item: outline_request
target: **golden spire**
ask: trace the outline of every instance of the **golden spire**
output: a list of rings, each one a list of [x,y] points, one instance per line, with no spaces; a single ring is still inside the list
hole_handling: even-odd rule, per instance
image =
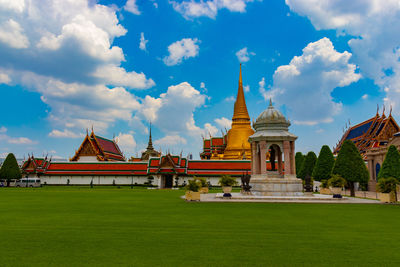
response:
[[[250,120],[247,109],[245,101],[245,96],[244,96],[242,80],[241,64],[240,65],[239,83],[238,90],[236,101],[234,105],[234,112],[232,120],[234,121],[238,119]]]

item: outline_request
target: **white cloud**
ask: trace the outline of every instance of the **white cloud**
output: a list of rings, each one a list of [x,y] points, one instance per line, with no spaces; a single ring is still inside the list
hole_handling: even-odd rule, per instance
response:
[[[187,143],[186,139],[178,135],[169,135],[157,140],[156,139],[154,143],[155,145],[164,146],[183,145],[187,144]]]
[[[126,5],[125,3],[124,9],[129,12],[136,15],[140,15],[141,13],[138,8],[137,3],[136,5],[136,0],[127,0]]]
[[[237,99],[233,96],[228,96],[230,97],[226,97],[224,100],[227,102],[233,102]]]
[[[81,136],[67,129],[64,129],[64,131],[62,131],[54,129],[49,134],[50,137],[59,138],[77,138]]]
[[[273,88],[269,91],[265,91],[265,79],[263,78],[259,83],[261,92],[266,100],[271,97],[273,101],[279,104],[286,104],[289,116],[297,124],[313,125],[319,123],[327,123],[332,121],[332,117],[341,111],[342,104],[334,102],[331,95],[332,91],[337,87],[346,86],[359,80],[361,75],[356,72],[356,65],[348,63],[352,54],[346,51],[342,53],[336,51],[328,38],[323,38],[318,41],[309,44],[304,48],[302,56],[295,56],[291,61],[289,65],[285,65],[278,67],[273,76]]]
[[[25,137],[17,137],[15,138],[9,137],[7,141],[8,143],[13,144],[28,144],[26,145],[36,144],[37,142]]]
[[[246,85],[242,88],[244,89],[244,93],[245,91],[246,93],[250,91],[250,86],[249,85]]]
[[[136,142],[132,134],[124,133],[119,133],[119,134],[116,138],[117,143],[121,150],[125,152],[132,153],[136,148]]]
[[[89,0],[61,1],[45,0],[28,2],[21,0],[10,1],[0,0],[0,83],[11,83],[21,85],[27,89],[41,93],[41,100],[49,106],[48,118],[54,129],[67,129],[72,132],[86,128],[93,125],[100,131],[104,131],[117,120],[131,121],[134,111],[139,110],[140,104],[136,97],[124,88],[146,89],[155,85],[154,81],[143,73],[121,67],[121,63],[125,61],[124,52],[121,48],[113,44],[114,39],[125,35],[127,31],[119,22],[115,5],[105,6]]]
[[[0,84],[9,84],[11,81],[10,77],[6,74],[4,73],[0,73]]]
[[[37,144],[37,141],[34,141],[26,137],[12,137],[6,134],[7,130],[9,130],[5,127],[3,126],[1,127],[0,128],[0,141],[2,141],[6,142],[10,144],[18,144],[16,145],[23,144],[30,145]]]
[[[142,31],[141,33],[139,47],[141,50],[146,51],[147,51],[146,48],[146,46],[148,42],[149,41],[145,39],[144,34]]]
[[[105,65],[96,70],[96,72],[92,75],[102,80],[106,84],[117,86],[122,86],[139,89],[147,89],[154,86],[155,82],[151,79],[147,79],[144,73],[128,72],[123,68],[113,65]]]
[[[214,120],[219,126],[220,127],[224,129],[230,129],[231,127],[232,122],[231,120],[224,117],[220,117],[222,118],[217,118]]]
[[[362,99],[366,100],[367,98],[368,100],[369,95],[368,94],[364,94],[362,97]]]
[[[235,55],[236,55],[239,61],[240,62],[245,63],[243,62],[248,62],[250,60],[250,56],[254,56],[256,54],[253,52],[249,52],[247,49],[247,47],[245,47],[243,48],[238,51],[237,51]]]
[[[285,0],[292,11],[309,18],[313,25],[318,29],[335,29],[339,35],[347,35],[351,38],[348,42],[353,55],[352,60],[359,66],[361,74],[366,77],[370,78],[386,92],[384,100],[385,104],[393,106],[394,113],[400,114],[400,105],[396,105],[400,100],[400,92],[398,89],[400,85],[400,62],[398,59],[400,56],[400,35],[397,34],[400,30],[400,4],[398,0],[388,0],[384,1],[376,0],[330,1],[310,0]]]
[[[199,1],[191,0],[188,1],[183,1],[179,2],[175,1],[170,1],[172,4],[174,9],[181,14],[187,19],[195,18],[205,16],[211,18],[215,18],[219,10],[225,8],[232,12],[238,12],[242,13],[246,11],[246,4],[255,0],[207,0],[205,1],[201,0]]]
[[[187,59],[192,57],[196,57],[199,53],[199,40],[196,38],[193,39],[189,38],[185,38],[183,39],[175,42],[168,46],[169,55],[165,57],[164,58],[163,60],[166,65],[169,66],[177,65],[181,63],[183,59]]]
[[[29,47],[29,41],[27,37],[23,32],[23,29],[19,23],[12,19],[9,19],[1,24],[0,27],[0,42],[2,42],[12,48],[20,49]]]

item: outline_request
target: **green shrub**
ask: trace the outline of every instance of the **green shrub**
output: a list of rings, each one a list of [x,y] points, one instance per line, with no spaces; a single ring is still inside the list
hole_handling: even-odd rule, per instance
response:
[[[189,191],[198,192],[201,186],[201,183],[196,179],[191,179],[193,180],[189,180],[187,186],[186,184],[185,189]]]
[[[299,174],[300,172],[301,167],[305,157],[301,152],[297,152],[295,155],[295,163],[297,178],[300,178]]]
[[[298,177],[300,177],[303,181],[307,175],[311,176],[312,177],[313,170],[316,162],[317,161],[317,157],[315,153],[311,151],[312,152],[308,152],[302,164]]]
[[[16,180],[21,178],[22,176],[20,169],[20,168],[14,155],[15,154],[9,153],[6,158],[1,167],[0,172],[0,179],[3,179],[7,181],[7,186],[9,186],[11,180],[16,179]]]
[[[331,187],[341,187],[341,188],[345,186],[346,184],[346,180],[342,177],[339,175],[335,175],[337,174],[333,175],[332,176],[328,181],[328,185]]]
[[[330,148],[326,145],[323,145],[321,149],[313,170],[312,176],[316,181],[320,181],[326,179],[326,180],[331,178],[331,175],[334,163],[334,157]]]
[[[219,180],[218,184],[222,186],[232,186],[237,185],[237,183],[236,179],[231,177],[232,176],[227,175],[223,175]]]
[[[352,198],[355,196],[354,183],[359,182],[360,184],[367,183],[369,179],[369,173],[364,161],[354,143],[350,140],[346,140],[341,147],[335,162],[332,172],[332,174],[337,174],[344,178],[350,188]]]
[[[386,193],[395,192],[396,190],[396,186],[399,182],[395,178],[391,177],[389,178],[380,178],[377,184],[377,191],[382,193]]]
[[[197,178],[195,177],[196,180],[199,181],[200,185],[201,183],[201,187],[208,187],[208,184],[206,179],[204,178]]]
[[[397,149],[393,144],[389,148],[387,153],[386,153],[384,161],[378,175],[378,181],[382,178],[388,177],[392,177],[397,179],[400,180],[400,155]]]
[[[324,179],[325,180],[321,180],[321,182],[320,187],[323,188],[329,188],[328,180]]]

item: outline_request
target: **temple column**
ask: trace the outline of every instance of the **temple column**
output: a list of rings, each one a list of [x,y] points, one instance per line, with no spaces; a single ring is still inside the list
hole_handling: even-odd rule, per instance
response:
[[[266,166],[266,156],[267,150],[266,141],[261,141],[259,142],[260,146],[260,158],[260,174],[266,174],[267,171]]]
[[[285,170],[285,174],[290,174],[292,173],[291,166],[290,147],[290,145],[289,141],[285,141],[283,142],[284,156]]]
[[[279,149],[277,154],[278,156],[278,170],[279,174],[281,174],[282,176],[283,172],[282,159],[282,153],[281,149]]]
[[[256,142],[252,142],[251,145],[251,158],[252,156],[251,163],[251,173],[254,174],[258,174],[257,169],[257,144]]]
[[[296,142],[292,141],[290,143],[290,147],[291,163],[291,172],[292,170],[291,174],[296,175],[295,158],[295,143]]]

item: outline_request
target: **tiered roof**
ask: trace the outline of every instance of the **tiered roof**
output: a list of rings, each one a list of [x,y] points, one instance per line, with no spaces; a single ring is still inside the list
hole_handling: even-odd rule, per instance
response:
[[[354,142],[361,154],[363,154],[368,150],[375,147],[379,147],[387,144],[390,139],[398,132],[400,131],[400,128],[394,119],[390,112],[388,118],[384,113],[381,115],[378,113],[373,117],[352,127],[348,128],[334,149],[334,154],[338,153],[342,145],[345,140],[350,140]]]
[[[99,161],[125,161],[125,157],[123,155],[116,142],[94,134],[93,130],[90,135],[87,133],[86,137],[75,154],[69,161],[78,161],[81,156],[96,156]]]

